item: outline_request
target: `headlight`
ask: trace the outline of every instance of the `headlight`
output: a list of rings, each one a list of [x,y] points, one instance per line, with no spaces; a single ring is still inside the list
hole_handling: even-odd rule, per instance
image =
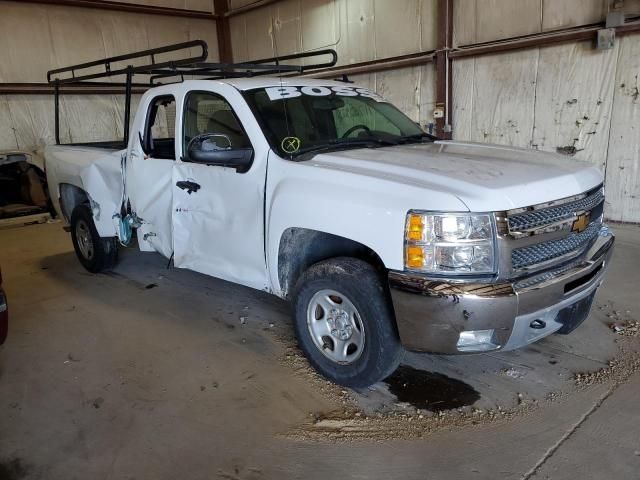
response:
[[[439,213],[427,213],[411,211],[407,214],[405,236],[405,267],[410,270],[434,273],[475,274],[496,273],[495,260],[494,228],[492,218],[489,214]]]

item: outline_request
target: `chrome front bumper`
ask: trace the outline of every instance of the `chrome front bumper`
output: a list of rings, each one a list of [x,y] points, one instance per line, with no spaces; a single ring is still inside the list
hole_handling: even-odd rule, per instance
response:
[[[416,351],[447,354],[455,354],[517,349],[554,333],[569,333],[587,317],[596,291],[601,284],[613,252],[614,235],[604,226],[599,235],[588,251],[577,260],[506,283],[456,283],[405,272],[389,271],[389,281],[400,339],[405,348]]]

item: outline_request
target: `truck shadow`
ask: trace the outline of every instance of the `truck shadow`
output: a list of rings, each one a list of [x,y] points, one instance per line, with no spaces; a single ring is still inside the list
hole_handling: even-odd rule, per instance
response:
[[[569,337],[554,336],[519,351],[466,356],[448,356],[407,353],[402,367],[387,379],[374,387],[354,392],[355,404],[364,411],[418,409],[435,412],[466,407],[486,409],[515,407],[524,400],[531,401],[545,398],[550,394],[567,388],[576,372],[594,371],[604,367],[616,351],[615,340],[606,324],[606,313],[595,306],[591,318]],[[284,349],[297,352],[290,315],[289,304],[269,294],[190,271],[167,267],[167,260],[158,254],[140,252],[134,249],[122,249],[120,262],[112,272],[96,275],[83,271],[72,252],[42,258],[41,265],[45,273],[72,290],[71,301],[82,303],[82,297],[101,302],[108,308],[118,307],[134,315],[146,315],[157,312],[158,321],[178,323],[198,334],[211,334],[212,323],[225,328],[214,337],[238,343],[269,360],[282,355]]]

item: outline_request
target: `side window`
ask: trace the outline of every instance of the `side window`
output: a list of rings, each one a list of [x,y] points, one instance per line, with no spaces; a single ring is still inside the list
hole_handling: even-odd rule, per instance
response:
[[[192,92],[187,97],[185,105],[184,124],[183,153],[187,151],[187,147],[193,138],[203,134],[212,134],[217,135],[210,138],[209,142],[213,142],[219,149],[242,149],[251,147],[250,141],[230,105],[225,99],[216,94],[205,92]]]
[[[176,104],[174,96],[162,96],[154,99],[149,107],[145,130],[144,143],[145,150],[151,158],[175,160],[175,132]]]

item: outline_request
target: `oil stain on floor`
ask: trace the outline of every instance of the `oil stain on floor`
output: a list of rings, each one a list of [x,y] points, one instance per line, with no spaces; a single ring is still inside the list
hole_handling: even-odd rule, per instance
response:
[[[15,458],[8,461],[0,462],[0,480],[19,480],[23,478],[27,475],[27,468],[22,462],[20,458]]]
[[[390,392],[396,396],[399,402],[408,403],[419,409],[435,412],[443,411],[472,405],[480,398],[480,394],[471,386],[463,382],[438,373],[419,370],[407,365],[402,365],[389,377],[384,381],[388,386]]]

